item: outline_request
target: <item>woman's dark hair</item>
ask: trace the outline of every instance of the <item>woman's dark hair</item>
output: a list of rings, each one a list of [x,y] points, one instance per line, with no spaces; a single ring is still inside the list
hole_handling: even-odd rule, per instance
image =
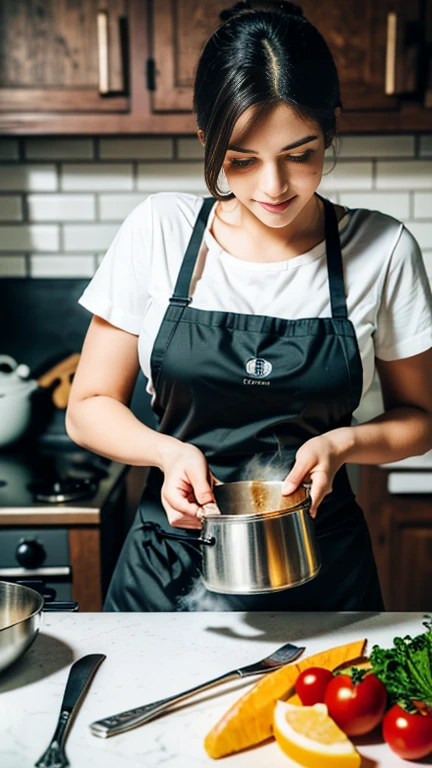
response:
[[[281,103],[289,104],[302,117],[312,118],[321,128],[327,148],[336,134],[335,108],[341,105],[338,73],[332,56],[321,34],[302,14],[301,8],[285,0],[265,0],[261,1],[237,2],[232,8],[220,12],[222,24],[207,41],[198,62],[195,80],[193,104],[198,126],[205,134],[205,180],[210,193],[217,199],[230,199],[234,195],[224,195],[218,187],[219,176],[234,126],[241,114],[251,106],[257,106],[244,131],[249,129],[270,109]]]

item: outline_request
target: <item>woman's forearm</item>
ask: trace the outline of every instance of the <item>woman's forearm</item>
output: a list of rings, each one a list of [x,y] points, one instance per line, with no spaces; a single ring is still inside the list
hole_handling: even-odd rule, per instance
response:
[[[354,426],[335,429],[326,435],[334,442],[335,450],[340,451],[344,463],[369,464],[378,464],[396,461],[415,455],[422,455],[432,448],[432,415],[418,408],[405,406],[393,409],[381,415],[366,423]]]
[[[66,418],[66,429],[72,440],[81,446],[96,453],[118,462],[138,466],[155,466],[161,469],[170,451],[178,447],[180,441],[175,438],[159,433],[141,423],[133,414],[128,407],[113,398],[105,396],[93,396],[75,403],[68,410]]]

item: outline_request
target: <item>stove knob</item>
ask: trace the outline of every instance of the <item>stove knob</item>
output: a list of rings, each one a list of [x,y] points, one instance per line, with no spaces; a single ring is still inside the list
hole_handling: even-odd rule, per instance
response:
[[[41,566],[46,557],[46,551],[42,544],[34,540],[22,540],[16,550],[15,556],[19,564],[26,568],[37,568]]]

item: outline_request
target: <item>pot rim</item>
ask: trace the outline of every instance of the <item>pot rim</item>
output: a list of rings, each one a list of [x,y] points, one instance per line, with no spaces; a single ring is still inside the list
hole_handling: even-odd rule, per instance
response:
[[[200,508],[203,510],[198,512],[198,516],[202,521],[206,520],[235,521],[255,521],[283,516],[298,511],[304,507],[310,508],[311,504],[310,490],[311,484],[306,482],[300,484],[299,488],[304,488],[306,492],[305,498],[294,505],[286,509],[282,509],[270,510],[266,512],[253,512],[240,515],[232,515],[221,513],[216,513],[206,512],[205,507]],[[219,485],[230,485],[230,486],[261,484],[268,486],[282,486],[284,481],[272,481],[251,480],[247,481],[237,481],[226,483],[222,483]]]
[[[305,499],[305,500],[287,509],[272,510],[267,512],[262,512],[231,515],[220,513],[206,513],[205,510],[197,515],[204,521],[208,520],[215,521],[219,521],[223,523],[234,522],[249,522],[269,519],[273,519],[277,517],[283,517],[299,511],[304,508],[305,508],[307,512],[311,505],[310,497]]]
[[[27,615],[20,618],[12,623],[0,628],[0,632],[8,630],[22,623],[29,621],[39,614],[40,614],[44,606],[44,598],[40,593],[25,585],[12,582],[0,581],[0,585],[8,585],[5,589],[8,589],[9,585],[13,588],[17,591],[22,591],[22,590],[33,593],[38,599],[38,603],[39,603],[35,609]],[[13,593],[14,589],[11,590]]]

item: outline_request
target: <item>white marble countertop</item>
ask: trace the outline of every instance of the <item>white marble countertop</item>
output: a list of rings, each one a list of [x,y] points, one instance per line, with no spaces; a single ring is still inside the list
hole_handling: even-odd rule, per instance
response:
[[[200,701],[185,703],[174,712],[126,733],[105,740],[92,736],[88,726],[93,720],[179,692],[239,666],[256,661],[288,641],[306,646],[305,657],[335,645],[368,637],[368,650],[376,642],[389,647],[395,635],[418,634],[422,631],[422,614],[382,613],[318,613],[314,614],[203,612],[199,613],[115,614],[45,613],[41,630],[33,645],[21,659],[0,677],[0,765],[6,768],[23,768],[33,765],[48,745],[54,730],[71,662],[88,653],[105,653],[107,657],[98,670],[69,734],[66,750],[72,768],[154,768],[202,768],[217,764],[206,755],[203,746],[203,737],[238,696],[253,684],[252,680],[232,683],[201,695]],[[274,742],[221,760],[218,764],[230,768],[289,768],[294,765]],[[399,760],[386,745],[370,737],[363,737],[359,749],[364,758],[361,768],[393,768],[412,765],[432,765],[431,757],[417,763]]]

